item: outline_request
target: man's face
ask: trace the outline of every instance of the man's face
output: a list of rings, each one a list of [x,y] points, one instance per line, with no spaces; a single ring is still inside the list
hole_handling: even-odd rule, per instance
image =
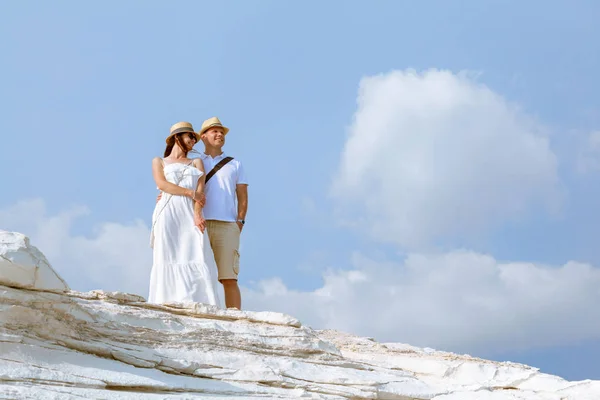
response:
[[[202,136],[203,141],[208,145],[215,147],[222,147],[225,143],[225,137],[224,130],[219,127],[212,127],[205,132]]]

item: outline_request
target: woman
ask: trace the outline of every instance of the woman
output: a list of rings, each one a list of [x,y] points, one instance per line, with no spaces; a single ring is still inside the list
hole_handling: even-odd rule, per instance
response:
[[[167,144],[163,159],[157,157],[152,160],[153,176],[159,190],[163,193],[155,208],[152,220],[151,243],[153,250],[153,263],[150,280],[149,303],[186,302],[197,302],[220,306],[220,300],[217,291],[217,269],[205,226],[202,210],[203,205],[204,169],[202,159],[189,159],[188,154],[199,140],[199,135],[195,133],[191,124],[187,122],[179,122],[171,127],[170,134],[166,140]]]

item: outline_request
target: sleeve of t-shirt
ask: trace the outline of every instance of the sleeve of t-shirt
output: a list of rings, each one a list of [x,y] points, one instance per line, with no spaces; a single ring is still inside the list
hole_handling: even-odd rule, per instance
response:
[[[244,168],[241,162],[238,162],[237,180],[236,184],[248,184],[248,182]]]

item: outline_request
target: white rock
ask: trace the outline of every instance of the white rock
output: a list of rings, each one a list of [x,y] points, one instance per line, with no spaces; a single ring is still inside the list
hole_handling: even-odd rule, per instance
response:
[[[18,233],[0,230],[0,284],[30,289],[64,291],[70,289],[66,283],[53,269],[43,254],[35,247],[30,244],[29,240],[25,235]]]
[[[430,349],[424,349],[397,343],[379,343],[373,340],[329,330],[317,331],[302,325],[295,318],[278,313],[223,310],[201,304],[171,304],[159,306],[146,303],[141,296],[126,293],[95,291],[84,293],[41,288],[14,273],[14,264],[43,265],[14,257],[0,265],[0,276],[13,276],[6,286],[0,285],[0,399],[28,398],[45,400],[90,398],[99,399],[282,399],[303,398],[307,399],[486,400],[600,400],[600,381],[569,382],[559,377],[540,373],[537,369],[516,363],[501,363]],[[35,254],[21,234],[4,234],[3,249],[15,248],[3,254]],[[42,255],[36,255],[36,260],[45,260]]]

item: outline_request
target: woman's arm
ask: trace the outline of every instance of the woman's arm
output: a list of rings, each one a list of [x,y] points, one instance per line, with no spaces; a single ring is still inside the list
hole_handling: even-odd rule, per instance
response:
[[[193,165],[200,170],[203,174],[198,180],[196,191],[195,199],[202,199],[204,195],[205,179],[205,171],[203,163],[201,159],[198,158],[193,160]],[[196,215],[201,215],[204,204],[204,202],[194,201],[194,210]]]
[[[194,198],[195,193],[192,189],[187,189],[167,181],[164,175],[162,161],[158,156],[152,160],[152,166],[153,176],[157,186],[160,191],[175,195],[185,196],[187,197]]]
[[[206,224],[204,218],[202,214],[202,210],[204,205],[203,192],[205,184],[205,180],[204,169],[203,163],[201,159],[196,159],[192,162],[194,166],[203,172],[202,176],[198,178],[198,182],[194,198],[196,199],[200,199],[200,201],[194,201],[194,223],[203,234],[205,229]]]

